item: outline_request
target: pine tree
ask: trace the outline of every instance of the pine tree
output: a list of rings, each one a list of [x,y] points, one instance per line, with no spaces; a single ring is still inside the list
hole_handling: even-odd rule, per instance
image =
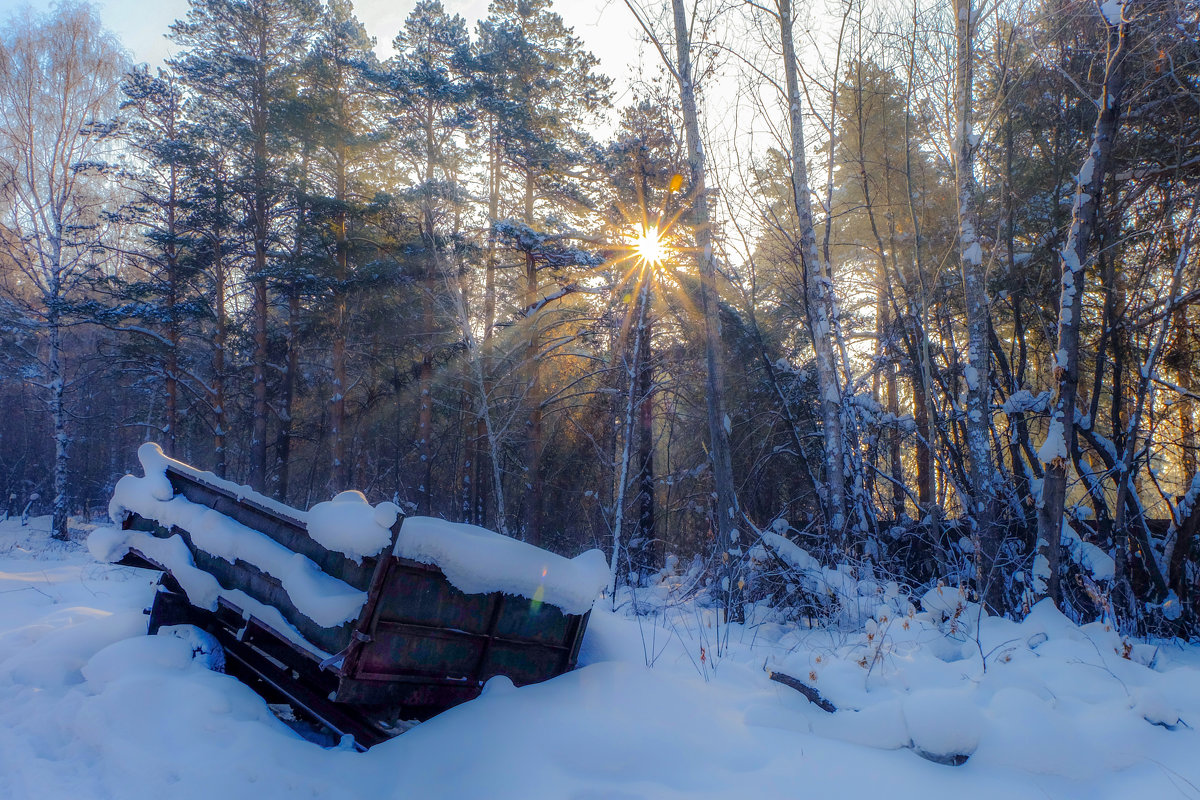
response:
[[[206,105],[206,115],[213,126],[208,133],[234,145],[232,152],[237,159],[230,177],[230,190],[244,199],[246,214],[243,222],[252,246],[252,257],[244,268],[252,287],[252,402],[249,481],[258,490],[267,488],[269,277],[278,231],[275,223],[280,204],[287,200],[279,181],[278,158],[287,151],[283,125],[276,124],[289,84],[299,65],[317,10],[313,0],[193,0],[186,19],[172,25],[172,38],[183,51],[171,61],[186,86]]]
[[[395,144],[413,179],[413,193],[417,201],[421,242],[421,285],[420,362],[418,369],[419,408],[416,438],[421,472],[418,508],[425,515],[433,509],[434,479],[434,360],[439,348],[444,347],[448,328],[444,317],[446,280],[451,277],[446,260],[455,206],[462,202],[462,188],[456,184],[454,166],[461,160],[462,134],[472,123],[474,86],[466,25],[462,17],[448,15],[439,0],[420,0],[393,43],[398,55],[388,63],[386,79],[392,102],[388,111],[395,127]]]
[[[200,155],[193,145],[184,116],[182,92],[174,76],[160,69],[156,77],[144,66],[131,71],[122,82],[124,119],[120,133],[135,161],[120,174],[130,197],[120,213],[120,221],[133,232],[131,243],[122,247],[126,269],[109,280],[113,304],[103,310],[101,319],[132,335],[130,363],[137,369],[150,369],[161,381],[165,395],[160,444],[168,455],[174,455],[181,435],[182,401],[181,383],[188,383],[193,372],[185,342],[198,320],[195,261],[190,252],[192,241],[187,226],[190,169]]]
[[[484,80],[482,105],[492,127],[497,154],[515,174],[521,203],[515,216],[532,231],[543,224],[537,212],[540,200],[555,203],[557,219],[565,219],[583,199],[571,177],[572,168],[582,159],[591,141],[584,128],[609,103],[609,80],[595,72],[598,62],[552,9],[549,0],[494,0],[484,21],[480,23],[478,57]],[[526,249],[521,304],[532,311],[525,321],[527,340],[524,362],[526,384],[523,394],[529,410],[524,466],[527,497],[523,522],[526,539],[538,544],[543,536],[544,478],[542,473],[544,397],[540,361],[546,303],[541,303],[540,265]],[[493,183],[493,191],[498,198],[500,181]]]
[[[337,493],[352,485],[347,429],[348,349],[352,314],[350,301],[361,263],[372,250],[362,244],[365,209],[379,182],[370,176],[377,151],[377,89],[370,78],[378,71],[373,41],[354,14],[350,0],[332,0],[325,9],[304,73],[298,136],[309,137],[307,145],[315,151],[311,159],[312,185],[304,191],[311,206],[307,240],[297,237],[298,248],[304,248],[321,285],[321,298],[331,300],[330,394],[327,398],[332,459],[329,489]]]

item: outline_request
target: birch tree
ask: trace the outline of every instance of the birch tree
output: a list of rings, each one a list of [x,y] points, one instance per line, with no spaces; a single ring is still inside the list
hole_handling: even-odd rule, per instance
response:
[[[818,248],[811,206],[811,195],[807,172],[802,109],[793,36],[793,16],[791,0],[775,0],[780,31],[787,96],[792,198],[795,206],[808,320],[814,349],[825,456],[826,512],[828,525],[835,549],[842,550],[846,547],[846,498],[845,481],[846,463],[842,419],[842,396],[837,370],[834,338],[835,306],[830,266]]]
[[[974,42],[979,10],[971,0],[955,0],[955,121],[954,148],[955,182],[958,205],[959,257],[966,311],[968,355],[965,373],[967,386],[964,425],[968,459],[969,493],[968,513],[976,565],[976,589],[983,596],[992,580],[991,568],[997,549],[995,541],[996,526],[993,521],[994,471],[991,449],[991,404],[989,338],[990,321],[983,253],[978,232],[979,222],[975,198],[977,191],[974,162],[978,137],[973,128],[972,115],[974,80]]]
[[[717,552],[722,563],[722,584],[726,613],[735,612],[737,594],[730,552],[735,548],[740,511],[733,479],[728,417],[724,399],[725,368],[717,287],[717,268],[707,186],[705,155],[696,96],[697,89],[692,60],[692,43],[686,6],[682,0],[671,0],[670,6],[675,52],[673,60],[637,6],[626,0],[626,4],[655,46],[679,88],[687,154],[687,186],[691,200],[689,223],[696,242],[695,256],[699,279],[700,309],[704,331],[706,413],[709,437],[709,457],[713,472]]]
[[[86,166],[100,161],[107,145],[98,132],[112,119],[120,100],[120,80],[125,71],[125,54],[116,39],[103,29],[90,6],[64,4],[45,17],[28,12],[12,18],[0,41],[0,199],[6,226],[13,235],[0,236],[0,246],[27,283],[19,293],[7,293],[2,302],[7,315],[38,335],[39,349],[32,355],[38,369],[26,379],[38,384],[54,426],[52,535],[66,540],[69,507],[68,460],[72,436],[67,401],[69,371],[64,336],[74,322],[69,307],[96,271],[95,246],[105,234],[101,214],[107,200],[104,180]]]
[[[1101,198],[1121,115],[1125,76],[1126,41],[1131,1],[1107,4],[1105,18],[1108,34],[1103,83],[1098,105],[1099,111],[1088,153],[1075,179],[1076,190],[1066,242],[1060,252],[1061,282],[1057,327],[1057,349],[1052,360],[1054,397],[1047,435],[1038,452],[1038,459],[1046,467],[1041,497],[1038,503],[1038,557],[1034,568],[1035,592],[1061,602],[1059,581],[1060,545],[1067,484],[1068,456],[1076,446],[1076,403],[1080,373],[1080,328],[1083,309],[1083,295],[1091,245],[1099,214]]]

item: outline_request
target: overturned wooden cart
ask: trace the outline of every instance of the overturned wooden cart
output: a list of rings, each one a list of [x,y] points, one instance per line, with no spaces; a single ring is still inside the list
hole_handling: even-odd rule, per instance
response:
[[[384,546],[374,555],[340,552],[337,531],[329,538],[330,519],[336,529],[342,508],[325,514],[326,545],[311,536],[308,515],[162,456],[156,445],[145,445],[139,452],[147,477],[127,476],[118,486],[111,511],[122,527],[94,537],[93,551],[102,558],[164,571],[150,614],[149,633],[168,625],[193,624],[211,633],[225,649],[227,670],[268,693],[276,693],[341,736],[351,734],[361,750],[392,736],[389,721],[427,717],[477,696],[488,679],[505,675],[517,686],[543,681],[574,668],[593,600],[608,570],[598,550],[570,560],[481,529],[418,517],[406,519],[381,505],[373,515],[361,497],[347,526],[368,517],[381,526]],[[357,615],[331,625],[328,586],[336,586],[335,603],[361,602]],[[297,589],[305,580],[317,590]]]

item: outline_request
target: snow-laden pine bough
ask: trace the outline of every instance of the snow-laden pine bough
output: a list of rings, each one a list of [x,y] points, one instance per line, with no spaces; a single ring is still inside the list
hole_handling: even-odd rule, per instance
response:
[[[543,681],[574,668],[590,609],[608,578],[606,559],[597,549],[569,559],[482,528],[425,517],[404,517],[391,502],[372,507],[359,492],[346,492],[304,513],[164,456],[158,445],[146,444],[138,450],[145,477],[126,475],[117,484],[108,512],[118,527],[96,529],[88,546],[99,560],[158,569],[164,573],[149,616],[149,633],[178,624],[196,625],[214,636],[225,650],[227,669],[267,695],[282,696],[341,736],[351,734],[360,750],[393,735],[395,720],[422,719],[477,696],[488,679],[503,675],[518,686]]]

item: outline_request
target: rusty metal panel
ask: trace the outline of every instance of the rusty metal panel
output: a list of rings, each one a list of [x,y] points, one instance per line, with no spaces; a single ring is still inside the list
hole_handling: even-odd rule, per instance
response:
[[[342,679],[334,699],[340,703],[389,708],[399,708],[421,719],[477,697],[481,688],[474,683],[436,682],[427,679],[422,682],[413,682],[391,677],[376,679],[366,677],[358,679]]]
[[[467,595],[452,586],[440,572],[427,567],[415,568],[401,561],[391,570],[380,600],[378,619],[383,620],[454,629],[477,633],[485,631],[494,599],[491,595]]]
[[[568,618],[557,607],[520,597],[510,597],[505,604],[496,628],[496,635],[504,637],[561,645],[565,643],[568,632]]]
[[[589,615],[569,615],[552,605],[499,593],[467,595],[453,586],[437,567],[384,554],[357,564],[311,540],[300,520],[231,494],[225,489],[168,469],[173,487],[191,501],[208,506],[310,558],[325,572],[369,593],[357,621],[330,629],[316,625],[298,610],[277,580],[241,560],[231,564],[195,547],[187,531],[167,529],[133,515],[125,525],[161,537],[179,534],[190,548],[197,567],[214,576],[226,589],[238,589],[281,612],[311,644],[338,657],[326,663],[257,619],[244,620],[241,611],[223,599],[215,615],[196,610],[226,640],[233,636],[248,648],[245,660],[252,667],[258,657],[268,659],[253,671],[273,683],[294,684],[289,695],[320,706],[318,717],[334,719],[344,727],[360,717],[346,717],[329,703],[358,708],[362,721],[402,709],[422,718],[477,696],[485,680],[503,674],[519,686],[542,681],[574,668]],[[159,613],[163,620],[172,615],[165,603]],[[186,615],[186,609],[174,609],[173,616]],[[392,529],[394,543],[400,520]],[[287,667],[276,671],[271,662]]]
[[[376,631],[374,641],[365,649],[359,665],[360,674],[369,673],[376,676],[387,675],[421,675],[469,680],[474,678],[475,666],[479,661],[487,637],[439,629],[429,629],[395,623],[381,622]]]
[[[509,678],[518,686],[541,682],[562,672],[563,651],[556,649],[520,642],[496,640],[493,644],[481,672],[480,678],[482,682],[496,675],[503,675]]]

